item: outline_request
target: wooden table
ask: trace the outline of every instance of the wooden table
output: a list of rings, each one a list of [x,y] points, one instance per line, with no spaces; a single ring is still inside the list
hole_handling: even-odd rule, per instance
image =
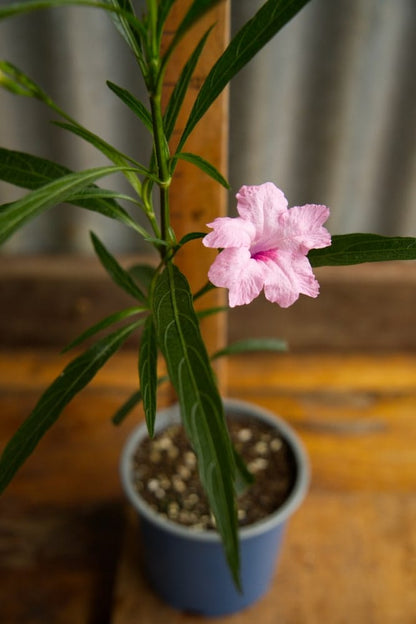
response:
[[[309,496],[290,524],[280,564],[268,595],[247,611],[216,622],[278,624],[415,624],[416,615],[416,355],[400,353],[377,355],[309,353],[263,357],[233,358],[229,365],[229,395],[255,402],[284,416],[297,430],[309,451],[313,475]],[[110,424],[111,414],[136,385],[136,352],[127,350],[116,356],[97,377],[93,384],[67,408],[59,423],[49,433],[0,501],[0,623],[5,624],[134,624],[196,624],[201,618],[176,612],[160,603],[142,578],[135,559],[134,523],[122,496],[117,473],[118,453],[128,432],[142,416],[136,413],[119,429]],[[40,391],[59,373],[65,359],[44,350],[12,350],[0,354],[1,442],[5,440],[28,413]]]

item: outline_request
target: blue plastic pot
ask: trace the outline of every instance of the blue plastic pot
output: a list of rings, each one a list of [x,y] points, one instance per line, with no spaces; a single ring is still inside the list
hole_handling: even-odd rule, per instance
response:
[[[300,504],[306,494],[309,478],[309,469],[306,454],[297,436],[287,424],[270,412],[249,403],[227,399],[224,403],[227,415],[242,414],[272,423],[291,446],[297,467],[296,482],[287,500],[277,511],[261,521],[240,530],[242,594],[236,590],[224,557],[222,546],[218,535],[212,531],[196,531],[166,520],[153,511],[139,495],[132,484],[132,458],[139,443],[148,434],[144,424],[133,431],[126,444],[121,459],[121,476],[124,489],[130,501],[139,513],[143,548],[145,570],[154,589],[165,602],[180,610],[208,616],[220,616],[239,611],[258,600],[268,590],[273,576],[286,523],[289,517]],[[156,421],[156,432],[179,421],[179,409],[176,405],[158,413]]]

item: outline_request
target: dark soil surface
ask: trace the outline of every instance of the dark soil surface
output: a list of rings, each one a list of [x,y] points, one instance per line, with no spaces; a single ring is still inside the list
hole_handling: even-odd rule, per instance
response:
[[[190,446],[180,425],[174,425],[151,439],[146,438],[139,447],[134,458],[133,472],[137,490],[153,509],[174,522],[202,530],[215,528],[214,523],[205,494],[199,482],[196,457]],[[243,526],[251,524],[265,517],[279,508],[287,497],[293,486],[295,478],[295,463],[287,442],[277,434],[275,430],[266,423],[247,419],[246,417],[234,417],[229,422],[230,435],[237,450],[241,455],[255,478],[254,482],[239,499],[238,504],[239,525]]]

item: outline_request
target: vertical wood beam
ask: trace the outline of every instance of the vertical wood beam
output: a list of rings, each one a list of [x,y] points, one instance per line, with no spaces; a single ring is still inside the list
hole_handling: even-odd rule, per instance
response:
[[[215,24],[196,68],[185,103],[174,132],[170,148],[174,149],[181,135],[193,103],[204,80],[215,61],[225,48],[229,40],[230,0],[223,0],[198,22],[184,38],[172,57],[165,77],[163,101],[165,105],[188,58],[202,36],[211,25]],[[227,191],[198,168],[183,161],[178,161],[176,176],[170,191],[171,224],[179,238],[191,231],[206,231],[206,224],[219,216],[225,216],[227,209]],[[218,98],[205,116],[198,124],[186,143],[185,150],[202,156],[211,163],[226,177],[228,156],[228,92],[224,91]],[[178,266],[186,275],[194,292],[206,283],[208,269],[216,255],[216,250],[205,249],[200,239],[186,244],[177,257]],[[202,331],[210,353],[224,345],[226,337],[226,315],[222,313],[203,319]],[[190,4],[190,0],[178,0],[174,5],[168,20],[164,44],[166,45],[173,35]],[[201,308],[226,305],[226,291],[215,289],[203,297],[197,305]],[[219,378],[224,379],[224,364],[218,369]]]

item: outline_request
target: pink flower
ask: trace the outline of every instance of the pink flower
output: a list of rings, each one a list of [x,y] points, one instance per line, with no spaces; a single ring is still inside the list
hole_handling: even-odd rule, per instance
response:
[[[269,181],[259,186],[243,186],[237,194],[237,209],[240,216],[235,218],[224,217],[218,218],[208,225],[214,230],[204,237],[203,243],[206,247],[223,248],[211,266],[207,276],[215,286],[229,288],[229,303],[231,307],[250,303],[264,289],[265,296],[269,301],[277,303],[282,307],[288,307],[296,301],[301,293],[316,298],[319,293],[319,285],[313,273],[307,254],[310,249],[326,247],[331,244],[330,234],[323,225],[329,215],[329,210],[326,206],[310,204],[288,208],[288,203],[282,191]]]

